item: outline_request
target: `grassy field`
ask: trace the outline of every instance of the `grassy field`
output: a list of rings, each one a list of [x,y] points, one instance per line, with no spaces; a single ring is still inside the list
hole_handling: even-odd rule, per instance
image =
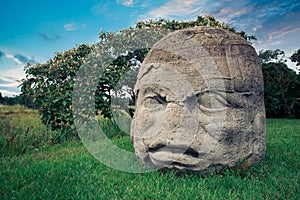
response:
[[[200,177],[194,174],[184,175],[176,175],[173,171],[165,172],[153,172],[141,174],[126,173],[109,168],[99,162],[88,152],[80,141],[66,141],[61,144],[54,144],[53,139],[57,133],[52,132],[43,126],[33,111],[23,111],[16,113],[11,112],[0,115],[1,152],[0,163],[1,170],[0,177],[0,199],[256,199],[300,199],[300,120],[272,119],[267,119],[267,148],[266,157],[264,161],[250,169],[228,170],[221,174],[204,177]],[[132,149],[129,137],[113,138],[114,143],[126,149]]]
[[[31,110],[27,109],[22,106],[0,106],[0,152],[1,156],[9,156],[22,154],[28,151],[36,150],[42,147],[49,146],[54,144],[61,143],[64,137],[63,132],[55,131],[51,131],[50,128],[45,127],[38,116],[38,112],[35,110]]]

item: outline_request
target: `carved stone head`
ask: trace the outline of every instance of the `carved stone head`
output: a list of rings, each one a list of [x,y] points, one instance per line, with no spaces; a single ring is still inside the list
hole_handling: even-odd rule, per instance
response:
[[[243,162],[251,165],[262,160],[265,154],[265,112],[263,94],[263,78],[260,63],[255,50],[249,43],[236,34],[223,29],[208,27],[197,27],[197,28],[181,30],[170,34],[158,42],[149,52],[141,66],[135,88],[136,100],[136,110],[131,129],[131,136],[137,157],[144,163],[160,168],[175,168],[183,170],[201,171],[210,169],[211,171],[234,166]]]

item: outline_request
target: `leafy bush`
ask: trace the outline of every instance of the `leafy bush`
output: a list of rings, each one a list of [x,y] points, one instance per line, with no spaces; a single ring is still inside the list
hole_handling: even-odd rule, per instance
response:
[[[87,45],[80,45],[74,49],[60,53],[56,53],[56,56],[44,64],[37,64],[31,67],[26,70],[26,79],[22,80],[23,81],[21,90],[25,95],[33,97],[33,101],[40,105],[39,110],[40,116],[44,124],[50,124],[53,130],[58,130],[68,128],[72,125],[72,103],[71,95],[73,90],[74,78],[76,75],[79,68],[83,62],[84,57],[90,52],[92,47]]]

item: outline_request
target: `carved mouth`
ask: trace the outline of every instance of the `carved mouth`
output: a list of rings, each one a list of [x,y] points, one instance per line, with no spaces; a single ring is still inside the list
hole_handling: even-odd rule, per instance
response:
[[[190,147],[182,146],[176,146],[168,145],[168,146],[164,144],[158,144],[153,147],[150,147],[148,151],[152,153],[154,153],[160,151],[164,151],[169,152],[175,154],[184,154],[192,157],[197,158],[199,157],[199,153],[194,149]]]
[[[192,168],[196,166],[199,162],[199,158],[204,156],[207,154],[197,152],[196,150],[191,147],[189,147],[185,145],[172,145],[158,144],[148,149],[149,157],[152,163],[159,166],[169,167],[184,168]]]

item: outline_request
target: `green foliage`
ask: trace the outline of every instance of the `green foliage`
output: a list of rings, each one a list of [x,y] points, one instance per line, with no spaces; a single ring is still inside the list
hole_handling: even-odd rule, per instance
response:
[[[198,16],[196,20],[192,21],[185,21],[187,22],[181,21],[169,20],[161,18],[157,20],[150,19],[149,21],[141,21],[137,23],[136,24],[136,28],[165,28],[173,31],[200,26],[205,26],[216,27],[228,30],[240,35],[242,37],[246,40],[250,41],[252,40],[256,40],[256,36],[254,35],[249,35],[244,31],[237,32],[235,28],[227,25],[224,23],[217,21],[213,16],[209,15],[205,15],[204,17],[202,16]]]
[[[296,65],[299,66],[300,64],[300,49],[299,49],[295,52],[294,52],[290,58],[292,62],[296,62]]]
[[[267,117],[283,117],[300,118],[300,80],[300,75],[297,75],[295,71],[289,68],[286,64],[284,58],[284,52],[277,49],[276,51],[269,50],[260,52],[260,57],[262,61],[262,66],[264,78],[265,96],[265,101],[266,111]]]
[[[80,142],[72,142],[54,146],[38,151],[30,151],[20,156],[0,157],[0,193],[1,199],[207,199],[211,200],[234,199],[253,199],[257,200],[272,199],[291,199],[300,200],[300,190],[299,186],[300,178],[299,174],[300,168],[299,158],[300,154],[300,125],[299,120],[273,119],[267,119],[267,149],[265,161],[251,168],[229,170],[217,175],[212,174],[206,177],[200,177],[194,174],[178,175],[173,170],[163,173],[159,171],[155,172],[140,174],[127,173],[112,169],[102,164],[92,156]],[[129,137],[112,139],[114,144],[127,151],[133,150]]]
[[[55,57],[43,64],[37,64],[26,70],[26,79],[22,80],[22,86],[21,90],[24,95],[32,97],[34,102],[38,104],[40,116],[44,124],[49,124],[53,130],[68,129],[73,125],[72,114],[72,99],[71,97],[73,89],[74,79],[82,63],[85,56],[90,52],[92,47],[87,45],[80,45],[74,49],[60,53],[56,53]]]
[[[284,51],[280,50],[281,49],[278,49],[274,50],[260,50],[259,52],[259,56],[261,60],[262,63],[271,62],[269,61],[275,60],[277,62],[286,62],[286,60],[283,60],[285,56],[285,55]]]
[[[113,100],[126,99],[126,95],[130,95],[131,105],[134,105],[135,96],[133,91],[137,76],[139,64],[144,58],[149,49],[139,49],[129,52],[125,55],[121,55],[114,59],[110,65],[105,68],[101,74],[97,88],[95,96],[95,104],[96,110],[99,110],[101,114],[106,118],[112,118],[112,104],[111,106]],[[129,109],[127,105],[123,102],[113,102],[118,104],[126,107],[125,110]]]

